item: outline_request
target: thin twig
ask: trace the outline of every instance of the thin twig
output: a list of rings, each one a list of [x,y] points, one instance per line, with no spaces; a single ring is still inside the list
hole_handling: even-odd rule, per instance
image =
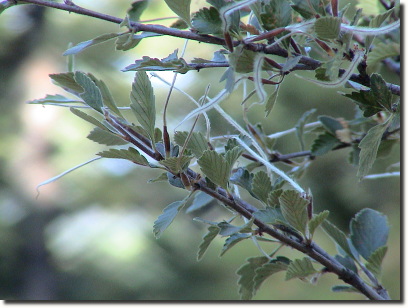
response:
[[[161,25],[149,24],[144,24],[131,21],[130,26],[135,32],[142,31],[151,32],[164,35],[192,40],[212,44],[225,46],[226,44],[224,39],[208,35],[201,35],[191,31],[184,31],[173,28],[169,28]],[[123,23],[123,19],[105,14],[86,9],[72,3],[70,4],[65,4],[42,0],[24,0],[26,1],[15,0],[16,4],[21,3],[29,3],[75,13],[119,24]],[[246,43],[244,48],[257,52],[262,52],[266,54],[271,54],[281,56],[286,58],[289,56],[288,51],[281,47],[277,44],[271,45],[256,43]],[[306,70],[314,70],[321,66],[321,62],[312,58],[301,55],[299,63],[305,66],[298,66],[297,69]],[[400,95],[400,87],[393,84],[386,84],[394,95]],[[351,81],[359,82],[359,75],[353,74],[350,79]],[[233,41],[231,45],[236,46],[242,43],[241,41]],[[292,54],[295,56],[298,54]]]
[[[301,242],[298,240],[285,235],[258,219],[253,217],[250,211],[239,205],[238,198],[231,199],[218,193],[207,186],[205,180],[201,180],[195,184],[196,189],[200,190],[222,202],[233,209],[244,217],[248,219],[254,218],[254,224],[262,230],[262,232],[266,233],[285,244],[307,255],[326,267],[328,271],[336,274],[340,279],[356,288],[370,299],[375,300],[386,300],[388,298],[379,294],[375,289],[368,285],[356,274],[346,268],[325,252],[313,242],[309,243]]]
[[[377,290],[365,283],[357,274],[352,271],[347,269],[313,242],[309,242],[303,241],[301,237],[293,237],[286,235],[269,225],[254,217],[253,213],[257,211],[258,209],[244,201],[229,194],[220,188],[213,189],[208,186],[204,179],[199,180],[199,175],[188,168],[187,173],[196,189],[204,192],[225,204],[247,219],[254,219],[254,224],[263,232],[278,240],[282,243],[291,247],[307,255],[321,264],[330,272],[335,274],[346,283],[353,286],[370,299],[375,300],[382,300],[389,299],[387,294],[383,292],[382,288]],[[170,36],[182,38],[219,45],[225,45],[225,40],[212,36],[205,35],[200,35],[190,31],[183,31],[158,25],[146,25],[139,23],[131,22],[130,26],[136,31],[147,31]],[[74,4],[70,1],[66,1],[65,4],[39,0],[16,1],[16,3],[29,3],[58,9],[76,13],[120,24],[123,20],[119,18],[85,9]],[[105,116],[107,120],[122,134],[124,139],[132,142],[135,146],[155,160],[160,160],[164,157],[158,157],[151,147],[133,137],[135,132],[129,132],[129,127],[126,127],[112,116]],[[286,51],[278,46],[274,46],[270,48],[263,44],[247,44],[246,48],[256,51],[262,51],[269,53],[288,56]],[[317,68],[321,64],[319,61],[303,56],[299,62],[307,66],[312,70]],[[249,152],[259,160],[267,165],[270,164],[257,154],[243,144]],[[309,155],[311,154],[307,151],[296,153],[296,157],[293,152],[291,158]],[[292,181],[292,185],[300,191],[304,190]],[[242,42],[234,41],[235,46]],[[286,157],[282,154],[279,158]],[[286,159],[289,157],[287,153]]]

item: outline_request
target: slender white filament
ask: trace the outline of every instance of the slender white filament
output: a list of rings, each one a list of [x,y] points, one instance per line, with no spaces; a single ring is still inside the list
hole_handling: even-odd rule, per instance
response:
[[[304,189],[292,179],[281,170],[276,167],[267,160],[262,157],[259,155],[254,151],[244,142],[239,138],[236,138],[237,142],[240,143],[243,148],[260,162],[268,169],[280,176],[289,183],[299,192],[303,194],[304,193],[305,193]]]

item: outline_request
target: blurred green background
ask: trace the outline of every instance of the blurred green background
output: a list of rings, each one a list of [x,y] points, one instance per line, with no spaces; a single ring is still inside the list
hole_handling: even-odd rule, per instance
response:
[[[61,55],[70,42],[76,44],[102,34],[119,31],[118,25],[60,11],[32,6],[17,6],[6,11],[0,18],[0,199],[0,298],[12,300],[237,300],[237,270],[246,258],[260,254],[251,241],[241,242],[219,259],[224,239],[216,238],[201,263],[196,261],[197,248],[207,227],[191,219],[196,216],[220,220],[229,217],[225,210],[212,206],[197,213],[181,214],[158,241],[152,234],[152,224],[166,205],[185,196],[185,192],[165,183],[147,184],[148,180],[159,175],[159,171],[140,168],[122,160],[100,160],[84,167],[40,189],[40,196],[36,199],[38,184],[93,157],[104,148],[85,138],[92,127],[71,114],[68,109],[49,106],[27,105],[26,101],[57,93],[66,94],[51,83],[48,74],[66,71],[66,58]],[[389,249],[384,262],[382,281],[393,299],[400,299],[400,178],[358,181],[355,168],[347,163],[348,150],[340,150],[316,159],[301,180],[301,185],[312,190],[315,202],[315,212],[330,209],[330,219],[348,233],[348,220],[361,209],[369,207],[387,214],[390,223]],[[355,111],[353,103],[332,91],[315,87],[290,75],[281,87],[277,104],[269,118],[264,118],[263,106],[255,106],[248,115],[253,122],[262,122],[268,134],[291,128],[305,111],[317,107],[316,113],[351,119]],[[161,58],[184,46],[184,40],[164,37],[144,39],[135,49],[126,52],[114,51],[114,43],[110,42],[88,49],[76,57],[76,69],[92,73],[106,82],[119,104],[128,105],[133,73],[121,73],[121,69],[145,55]],[[284,281],[284,274],[277,274],[267,280],[256,296],[255,300],[362,300],[362,296],[350,293],[331,293],[331,286],[342,283],[332,274],[323,275],[316,286],[296,280]],[[190,73],[179,76],[176,84],[197,99],[204,93],[207,84],[211,84],[210,96],[222,88],[219,80],[224,68]],[[108,14],[124,18],[131,1],[117,0],[81,1],[76,4]],[[194,107],[181,95],[174,93],[170,105],[171,127]],[[190,42],[184,56],[187,60],[197,57],[210,59],[217,47]],[[141,19],[175,15],[160,1],[152,1]],[[399,161],[399,146],[395,146],[390,156],[375,163],[372,173],[383,172],[388,166]],[[283,154],[299,150],[295,135],[278,140],[278,148]],[[232,96],[221,105],[237,118],[241,115],[240,97]],[[167,94],[167,88],[152,78],[159,113]],[[317,231],[316,241],[331,253],[335,254],[335,247],[323,232]],[[213,115],[215,131],[226,133],[233,130]],[[383,67],[380,72],[388,82],[400,82]],[[299,253],[287,248],[280,253],[299,258]],[[205,5],[204,1],[193,1],[193,10]],[[160,74],[170,82],[173,73]],[[174,20],[165,20],[164,25],[170,25]],[[178,129],[188,129],[191,122]]]

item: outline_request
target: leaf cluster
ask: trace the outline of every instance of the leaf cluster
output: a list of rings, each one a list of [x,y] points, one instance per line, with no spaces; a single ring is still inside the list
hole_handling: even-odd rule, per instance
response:
[[[145,56],[124,68],[124,72],[135,71],[135,76],[130,90],[129,107],[119,107],[105,83],[91,74],[71,69],[66,73],[50,74],[51,80],[75,98],[58,95],[48,95],[31,103],[69,107],[72,113],[94,126],[87,138],[109,148],[97,153],[98,158],[125,159],[141,167],[159,169],[163,172],[150,183],[166,181],[171,185],[189,192],[183,200],[170,203],[154,223],[153,234],[159,239],[184,207],[188,213],[207,208],[216,201],[233,213],[232,217],[219,221],[211,221],[198,217],[194,219],[209,226],[198,249],[197,259],[201,260],[212,242],[218,236],[225,238],[220,257],[243,240],[252,240],[263,255],[250,258],[237,271],[241,299],[251,299],[266,279],[275,273],[285,272],[285,280],[296,278],[314,283],[329,269],[312,256],[316,253],[313,237],[320,225],[337,246],[338,254],[331,259],[319,251],[319,256],[341,268],[339,276],[347,269],[359,277],[363,272],[373,287],[380,289],[381,265],[387,251],[388,225],[386,217],[373,209],[363,209],[351,220],[348,236],[328,220],[329,210],[314,213],[312,193],[304,191],[297,181],[310,164],[309,160],[342,148],[349,148],[350,162],[358,167],[357,175],[361,180],[368,174],[377,157],[386,154],[395,142],[400,125],[400,104],[390,86],[375,69],[382,60],[399,57],[399,41],[395,37],[400,21],[392,19],[394,9],[373,17],[366,26],[359,10],[349,22],[347,16],[348,5],[339,11],[338,1],[318,0],[303,1],[269,0],[207,0],[208,6],[191,13],[191,0],[165,0],[166,5],[178,16],[178,28],[188,27],[190,31],[168,32],[175,36],[187,33],[222,43],[223,48],[214,52],[212,59],[195,58],[189,62],[178,54],[178,48],[163,59]],[[341,94],[355,103],[359,110],[351,121],[322,114],[317,117],[318,122],[310,123],[316,108],[307,111],[300,117],[291,132],[295,132],[301,152],[283,155],[275,150],[275,141],[288,132],[267,135],[262,126],[250,124],[246,113],[254,104],[246,106],[254,94],[268,117],[277,103],[280,86],[287,75],[297,70],[314,70],[314,79],[298,76],[320,86],[330,88],[349,87],[350,92]],[[158,128],[158,111],[153,87],[147,71],[171,71],[179,74],[210,67],[227,67],[219,82],[225,82],[224,89],[212,98],[208,97],[208,89],[198,102],[187,95],[198,106],[182,120],[197,118],[190,131],[176,131],[171,137],[165,120],[167,106],[174,82],[164,109],[163,127]],[[63,54],[72,57],[92,46],[115,39],[115,49],[125,51],[134,48],[143,40],[163,34],[163,26],[150,28],[157,31],[138,31],[137,25],[149,1],[134,1],[120,25],[126,31],[104,34],[71,47]],[[241,103],[244,108],[245,129],[220,107],[220,103],[243,83],[246,89]],[[211,127],[207,112],[213,108],[240,134],[211,138]],[[306,254],[303,258],[294,259],[275,255],[283,245],[290,245]],[[207,132],[195,131],[195,125],[201,114],[206,118]],[[332,291],[361,291],[361,285],[338,285]],[[265,252],[258,242],[275,245],[273,253]],[[358,36],[366,48],[351,45]],[[247,193],[250,204],[239,197],[241,192]],[[317,134],[309,146],[307,136]],[[224,142],[219,146],[218,140],[223,138]],[[274,165],[285,165],[282,170]],[[242,223],[234,223],[241,217]]]

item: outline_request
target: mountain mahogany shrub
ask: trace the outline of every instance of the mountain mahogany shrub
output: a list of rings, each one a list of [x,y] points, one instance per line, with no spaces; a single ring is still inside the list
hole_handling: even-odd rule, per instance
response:
[[[332,287],[333,292],[357,292],[372,300],[390,300],[386,289],[380,284],[381,264],[386,254],[389,229],[386,216],[368,207],[360,211],[351,219],[347,235],[331,222],[329,210],[314,213],[312,192],[303,188],[297,181],[309,166],[311,159],[339,149],[348,148],[350,163],[358,167],[357,176],[360,180],[399,175],[399,171],[369,175],[377,156],[398,142],[400,135],[400,87],[385,80],[377,71],[384,63],[394,74],[399,74],[400,37],[399,3],[379,1],[381,8],[379,15],[367,15],[359,8],[350,19],[345,16],[351,6],[348,2],[341,10],[337,0],[257,0],[228,1],[224,0],[207,0],[197,12],[190,12],[190,0],[165,0],[165,4],[180,18],[170,27],[143,23],[140,18],[150,1],[134,1],[123,19],[85,9],[68,0],[63,3],[38,0],[26,1],[0,1],[0,12],[11,6],[30,3],[76,13],[119,24],[121,32],[107,33],[70,47],[63,55],[71,58],[87,48],[108,41],[114,41],[117,50],[126,51],[137,47],[140,41],[156,36],[171,36],[220,46],[210,59],[195,58],[189,63],[177,49],[169,51],[169,55],[161,59],[146,55],[123,68],[124,72],[135,71],[128,107],[118,107],[106,84],[91,73],[75,70],[70,60],[67,72],[49,74],[52,81],[71,95],[67,97],[58,94],[35,100],[29,103],[69,107],[72,113],[95,126],[88,136],[90,140],[108,146],[97,157],[77,167],[102,158],[126,159],[144,168],[160,169],[163,173],[154,181],[167,181],[170,185],[186,190],[186,198],[168,205],[154,223],[153,232],[158,239],[184,207],[188,213],[202,208],[214,200],[231,211],[231,219],[212,222],[201,218],[194,218],[209,227],[199,247],[197,258],[201,260],[214,237],[226,237],[221,255],[243,240],[253,240],[259,249],[259,256],[250,257],[238,270],[239,293],[242,299],[251,299],[267,278],[284,270],[286,280],[298,278],[315,284],[323,273],[334,273],[343,283]],[[246,113],[253,105],[247,103],[253,98],[264,107],[265,117],[273,113],[281,85],[289,74],[296,75],[302,83],[313,83],[322,87],[338,89],[338,94],[349,98],[358,108],[354,118],[346,120],[319,114],[317,123],[309,121],[316,109],[305,112],[292,129],[268,135],[260,125],[249,123]],[[198,101],[156,75],[154,71],[173,71],[175,75],[222,67],[226,69],[219,78],[225,87],[213,97],[208,96],[208,87],[202,87],[203,96]],[[178,90],[197,106],[175,127],[167,127],[166,110],[172,90]],[[242,97],[244,126],[240,125],[219,104],[239,89],[242,83],[250,90]],[[236,134],[215,136],[211,128],[211,118],[206,114],[213,109],[234,128]],[[275,141],[295,132],[301,152],[281,154],[274,150]],[[157,108],[151,78],[158,78],[169,85],[169,96],[163,110]],[[336,244],[338,254],[331,256],[313,241],[313,234],[321,227]],[[303,253],[305,257],[296,259],[278,254],[282,246],[289,246]],[[203,131],[196,130],[195,125],[200,117],[205,119],[206,127]],[[306,78],[296,72],[301,70],[314,71],[314,78]],[[190,131],[176,130],[185,121],[192,123]],[[279,169],[279,161],[291,166],[288,172]],[[259,241],[271,246],[271,254],[260,247]],[[74,168],[39,185],[44,185],[75,169]],[[305,136],[316,136],[311,144],[306,143]],[[163,117],[163,127],[156,125],[159,115]],[[239,197],[242,191],[248,192],[246,200]],[[172,137],[167,131],[176,131]]]

